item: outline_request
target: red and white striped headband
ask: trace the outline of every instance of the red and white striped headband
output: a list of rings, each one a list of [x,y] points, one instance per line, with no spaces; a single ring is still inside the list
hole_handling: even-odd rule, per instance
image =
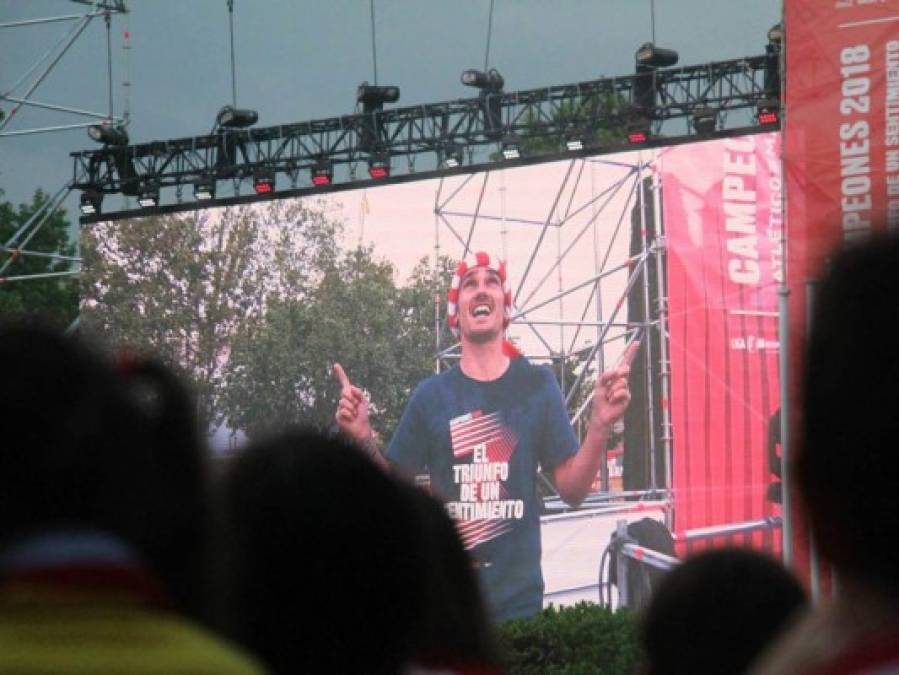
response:
[[[484,252],[476,252],[472,258],[460,262],[455,271],[448,294],[447,305],[447,323],[455,338],[459,337],[458,297],[462,280],[468,271],[477,267],[484,267],[497,273],[503,285],[504,299],[504,316],[507,324],[511,317],[512,311],[512,296],[508,281],[505,262]]]

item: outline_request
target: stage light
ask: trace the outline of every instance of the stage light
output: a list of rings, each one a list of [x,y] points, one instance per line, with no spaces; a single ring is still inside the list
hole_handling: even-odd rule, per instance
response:
[[[573,138],[566,141],[566,146],[567,150],[572,151],[578,151],[583,150],[583,142],[579,139]]]
[[[520,145],[520,141],[514,137],[508,137],[503,140],[501,150],[503,157],[507,160],[514,160],[521,157]]]
[[[383,108],[384,103],[394,103],[400,98],[400,89],[396,86],[385,86],[371,85],[367,82],[363,82],[357,89],[357,102],[362,104],[364,113],[369,113]]]
[[[679,58],[678,54],[675,50],[660,48],[648,41],[639,47],[635,54],[636,64],[652,68],[658,68],[669,67],[677,64]]]
[[[227,104],[217,112],[215,127],[220,129],[224,128],[229,129],[244,128],[254,125],[258,120],[258,115],[257,111],[249,109],[239,109]]]
[[[147,181],[141,186],[138,198],[138,204],[142,207],[146,208],[159,206],[159,196],[160,192],[158,183],[151,181]]]
[[[460,79],[463,84],[480,90],[479,96],[485,119],[485,130],[488,136],[497,138],[503,134],[502,115],[502,92],[504,85],[504,77],[494,68],[486,72],[473,69],[466,70],[462,74]]]
[[[462,84],[480,89],[492,93],[501,93],[504,86],[504,79],[500,73],[494,68],[486,72],[473,69],[465,70],[460,77]]]
[[[105,145],[120,146],[124,146],[128,145],[129,140],[127,132],[123,126],[114,126],[97,124],[95,125],[90,125],[87,130],[88,135],[92,140]]]
[[[783,41],[784,33],[782,24],[778,23],[769,29],[767,35],[769,42],[774,44],[781,45]]]
[[[390,176],[390,170],[389,157],[385,155],[382,155],[369,158],[369,174],[372,179],[382,179]]]
[[[214,199],[216,190],[216,183],[214,178],[204,176],[194,181],[193,190],[194,197],[199,201],[206,201]]]
[[[692,116],[692,123],[694,128],[697,133],[711,133],[715,131],[717,127],[718,113],[716,109],[704,106],[701,106],[694,109]]]
[[[443,152],[444,157],[443,164],[444,168],[455,168],[461,165],[464,159],[464,146],[450,142],[446,144]]]
[[[264,169],[257,169],[253,175],[253,185],[255,193],[259,195],[272,193],[274,191],[275,183],[275,175],[272,170],[263,168]]]
[[[645,130],[641,129],[634,129],[628,131],[628,141],[633,144],[637,144],[644,143],[648,140],[648,134]]]
[[[779,106],[773,105],[763,105],[758,108],[757,115],[757,119],[760,125],[765,126],[771,126],[779,124],[780,120],[779,111]]]
[[[331,162],[323,160],[316,163],[311,170],[311,180],[314,186],[326,186],[331,184],[333,180],[333,166]]]
[[[763,87],[765,96],[768,101],[780,100],[781,92],[780,59],[783,36],[783,30],[781,25],[777,24],[768,30],[768,43],[765,48],[765,61]]]
[[[83,215],[92,215],[100,213],[103,196],[103,194],[97,190],[89,189],[82,192],[80,196],[80,210]]]

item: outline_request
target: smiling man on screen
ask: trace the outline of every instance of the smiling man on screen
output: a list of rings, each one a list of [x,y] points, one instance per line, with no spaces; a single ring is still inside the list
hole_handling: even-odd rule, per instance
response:
[[[621,418],[630,400],[627,380],[629,366],[640,344],[634,342],[627,350],[618,369],[603,373],[596,382],[589,430],[580,446],[570,424],[559,388],[549,368],[531,365],[505,338],[512,302],[504,263],[484,253],[477,253],[472,260],[459,263],[448,296],[448,324],[461,341],[461,361],[456,367],[423,380],[412,395],[384,457],[376,448],[368,418],[368,404],[361,390],[352,384],[338,363],[333,368],[343,387],[336,417],[338,427],[369,450],[374,461],[413,472],[429,471],[432,491],[457,521],[460,534],[478,568],[481,583],[495,621],[535,615],[542,607],[544,585],[540,565],[541,552],[539,506],[536,485],[538,466],[552,473],[560,496],[569,504],[578,505],[587,494],[601,464],[602,452],[614,423]]]

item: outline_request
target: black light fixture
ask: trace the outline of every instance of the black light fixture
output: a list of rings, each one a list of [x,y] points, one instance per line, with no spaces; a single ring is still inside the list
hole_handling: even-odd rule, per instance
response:
[[[226,105],[221,108],[217,114],[215,123],[216,129],[230,129],[245,128],[254,125],[258,120],[258,115],[257,111],[249,109],[240,109],[230,105]]]
[[[371,85],[367,82],[362,82],[357,88],[356,96],[357,104],[361,104],[364,117],[361,124],[359,142],[360,149],[367,152],[371,152],[379,145],[385,134],[383,122],[377,119],[377,113],[381,112],[385,103],[393,103],[400,99],[400,87]]]
[[[521,158],[521,143],[519,138],[515,136],[507,136],[502,141],[501,148],[501,152],[505,160],[513,160]]]
[[[699,106],[692,111],[692,124],[696,132],[701,134],[714,132],[717,128],[718,112],[716,109],[706,106]]]
[[[650,134],[649,124],[644,122],[640,122],[635,124],[629,125],[627,132],[627,137],[630,144],[642,144],[649,140]]]
[[[311,180],[314,186],[327,186],[331,184],[333,180],[333,165],[330,161],[322,159],[317,162],[311,169]]]
[[[256,170],[253,175],[253,184],[254,190],[257,195],[269,194],[273,192],[275,187],[275,174],[273,170],[264,167]]]
[[[493,68],[485,72],[475,69],[464,70],[460,77],[462,84],[480,89],[492,93],[498,93],[502,92],[504,85],[504,79],[497,69]]]
[[[129,141],[128,135],[124,127],[120,125],[114,126],[103,124],[88,125],[87,132],[89,137],[96,142],[109,146],[127,146]]]
[[[144,208],[156,207],[159,203],[160,188],[158,182],[150,180],[143,183],[140,187],[138,195],[138,204]]]
[[[655,74],[656,69],[675,65],[679,58],[677,51],[658,47],[650,41],[640,46],[635,53],[635,69],[637,76],[634,81],[632,102],[638,114],[650,121],[654,116],[657,85]]]
[[[679,59],[679,55],[675,50],[657,47],[653,42],[647,42],[640,46],[635,54],[635,59],[637,64],[643,66],[653,68],[659,68],[670,67],[676,65]]]
[[[583,150],[584,146],[582,139],[579,137],[570,136],[572,137],[567,138],[565,142],[566,149],[569,151],[578,151]]]
[[[757,109],[757,120],[760,125],[766,127],[775,126],[780,123],[780,117],[779,113],[780,109],[778,104],[774,103],[775,104],[762,103]]]
[[[193,182],[193,193],[195,198],[199,201],[207,201],[215,198],[216,188],[216,182],[214,177],[210,176],[202,176]]]
[[[103,196],[102,192],[93,188],[89,188],[81,193],[80,198],[80,210],[83,215],[94,215],[100,213]]]
[[[464,146],[449,141],[445,146],[443,152],[443,166],[446,168],[455,168],[461,165],[464,159]]]
[[[474,69],[464,70],[460,77],[462,84],[479,89],[479,96],[482,109],[484,114],[486,134],[491,137],[498,137],[503,133],[502,116],[502,96],[504,84],[504,79],[497,69],[493,68],[485,72]]]
[[[396,86],[388,86],[370,85],[367,81],[362,83],[358,86],[356,95],[357,103],[361,103],[363,107],[363,113],[369,114],[373,112],[382,110],[384,103],[393,103],[400,99],[400,89]]]
[[[381,179],[389,177],[390,173],[390,167],[389,156],[385,153],[379,153],[369,158],[369,169],[368,171],[371,178],[376,179]]]

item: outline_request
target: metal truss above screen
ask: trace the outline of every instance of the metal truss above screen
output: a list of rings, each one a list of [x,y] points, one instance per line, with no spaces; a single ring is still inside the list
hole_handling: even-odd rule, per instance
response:
[[[488,149],[502,150],[511,142],[524,150],[512,163],[525,163],[558,155],[598,154],[636,147],[627,132],[635,129],[643,133],[636,142],[640,146],[662,145],[754,131],[757,111],[780,109],[780,91],[770,86],[771,54],[691,66],[653,70],[638,74],[516,92],[482,93],[480,97],[384,110],[262,128],[222,129],[207,135],[74,152],[73,187],[99,203],[105,195],[120,194],[137,197],[150,190],[157,200],[145,208],[104,209],[81,219],[85,222],[271,199],[372,183],[376,180],[399,180],[424,177],[415,169],[416,158],[435,158],[434,170],[467,171],[495,164]],[[239,182],[263,174],[271,180],[270,189],[261,194],[240,195]],[[387,164],[379,179],[356,176],[357,165],[364,163],[369,168],[379,161]],[[183,187],[214,186],[203,202],[192,193],[184,200]],[[159,190],[176,187],[177,203],[159,203]],[[667,122],[678,119],[686,120],[685,130],[671,134]],[[274,176],[280,174],[289,179],[290,189],[274,189]],[[215,183],[233,184],[229,196],[215,194]],[[312,181],[313,173],[330,172],[327,184]],[[752,111],[738,119],[727,119],[729,111]],[[697,120],[711,112],[713,123],[702,127]],[[775,111],[766,128],[778,129],[779,118]],[[391,171],[390,158],[405,158],[405,162]],[[601,130],[618,130],[617,134],[597,134]],[[334,175],[334,167],[340,167],[344,174]],[[484,149],[476,161],[474,151]]]

